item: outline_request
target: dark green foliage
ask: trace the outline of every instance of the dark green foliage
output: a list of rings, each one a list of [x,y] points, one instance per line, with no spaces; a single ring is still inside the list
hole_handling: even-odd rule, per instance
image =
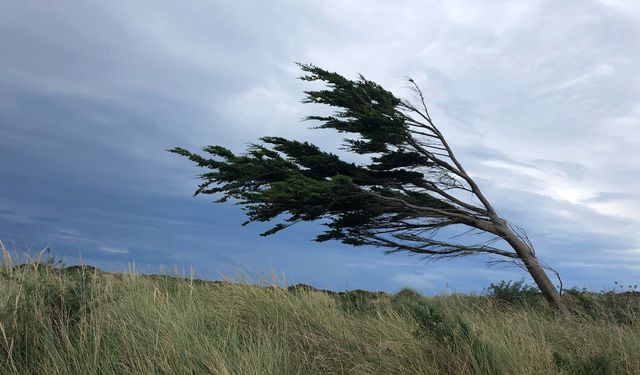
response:
[[[345,140],[346,146],[350,151],[361,154],[376,153],[384,153],[389,151],[389,146],[401,146],[406,145],[408,128],[405,122],[405,118],[397,111],[397,107],[401,104],[401,100],[377,84],[367,80],[362,75],[358,81],[349,80],[336,73],[332,73],[312,65],[300,65],[302,70],[308,73],[300,78],[307,81],[324,81],[330,89],[315,91],[306,91],[307,96],[304,100],[305,103],[320,103],[341,109],[332,116],[310,116],[306,119],[322,121],[320,128],[331,128],[341,132],[357,134],[361,139],[357,140]]]
[[[489,296],[499,302],[512,305],[519,304],[526,304],[533,305],[539,302],[541,295],[537,288],[526,284],[525,283],[524,279],[517,281],[502,281],[497,284],[492,283],[487,289],[487,292]]]
[[[416,190],[415,186],[429,186],[424,174],[434,163],[411,147],[407,118],[398,108],[403,102],[377,84],[361,77],[357,80],[350,80],[312,65],[299,65],[306,74],[301,79],[308,81],[320,81],[326,84],[327,90],[307,91],[304,102],[325,104],[338,109],[333,116],[308,116],[308,120],[320,121],[318,128],[331,129],[355,135],[356,139],[344,139],[344,149],[359,154],[371,154],[371,164],[359,165],[341,160],[337,155],[322,151],[313,144],[276,137],[261,137],[262,144],[251,144],[244,154],[238,155],[221,146],[209,146],[202,149],[208,156],[202,156],[178,147],[169,151],[187,157],[199,166],[211,170],[200,175],[203,181],[194,194],[217,194],[219,204],[230,200],[244,207],[248,220],[243,224],[283,219],[261,235],[271,235],[300,221],[323,220],[328,229],[315,239],[321,241],[336,239],[354,245],[370,243],[372,231],[388,229],[399,222],[424,217],[424,213],[406,209],[406,204],[399,204],[397,200],[418,206],[447,210],[454,206],[422,190]]]
[[[307,91],[303,102],[327,105],[336,111],[330,115],[311,115],[305,119],[319,122],[318,129],[328,129],[347,134],[341,149],[366,157],[364,162],[356,163],[347,161],[312,144],[273,136],[262,137],[259,143],[251,144],[242,155],[220,146],[203,147],[206,157],[178,147],[169,151],[186,157],[208,171],[199,176],[203,180],[194,194],[215,194],[219,203],[231,201],[243,207],[248,219],[243,225],[253,222],[276,222],[260,235],[271,235],[302,221],[319,221],[327,228],[315,237],[316,241],[338,240],[354,246],[367,245],[385,248],[387,253],[403,251],[418,254],[425,258],[438,259],[482,254],[509,258],[532,265],[530,270],[548,302],[562,314],[568,313],[555,289],[535,260],[535,252],[525,234],[500,217],[469,174],[464,169],[430,115],[422,93],[414,81],[410,80],[419,100],[419,105],[398,98],[377,84],[360,75],[358,79],[352,80],[312,65],[298,64],[304,73],[301,80],[324,83],[324,89]],[[475,243],[461,238],[470,233],[477,234]],[[494,243],[511,248],[493,247]],[[450,229],[440,235],[439,231],[444,228]]]
[[[334,293],[335,295],[335,292],[322,290],[319,289],[307,284],[297,284],[287,287],[287,289],[292,294],[301,293],[317,292]]]
[[[354,290],[338,294],[337,297],[341,307],[347,312],[353,313],[354,312],[365,312],[369,313],[375,310],[380,293],[371,292],[362,290]]]
[[[611,356],[604,353],[600,353],[587,358],[582,358],[574,356],[565,355],[558,352],[554,352],[553,355],[556,365],[563,373],[579,375],[611,375],[623,373],[623,371],[619,363]]]

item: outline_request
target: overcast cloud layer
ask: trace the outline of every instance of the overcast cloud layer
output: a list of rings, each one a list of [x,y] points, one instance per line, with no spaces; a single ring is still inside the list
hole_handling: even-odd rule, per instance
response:
[[[237,207],[211,205],[208,198],[191,198],[199,171],[186,161],[163,151],[175,145],[193,149],[209,144],[226,145],[237,151],[262,135],[281,135],[314,142],[332,150],[341,139],[331,132],[311,130],[299,120],[314,109],[299,103],[305,83],[298,81],[294,61],[309,62],[354,78],[359,72],[403,97],[409,95],[404,79],[412,76],[425,91],[434,117],[468,169],[502,213],[527,230],[541,258],[560,271],[566,284],[600,289],[616,282],[637,283],[640,276],[640,77],[640,8],[635,1],[490,1],[317,1],[313,2],[199,1],[65,1],[0,1],[0,239],[18,249],[52,247],[55,254],[71,263],[81,261],[120,271],[133,261],[144,271],[157,271],[160,264],[177,266],[211,279],[240,270],[261,276],[282,272],[291,282],[304,282],[335,289],[354,288],[396,290],[405,285],[427,292],[450,290],[480,290],[491,282],[527,276],[515,269],[487,269],[480,258],[425,264],[405,255],[381,256],[380,250],[309,241],[319,228],[309,223],[268,238],[259,238],[260,225],[240,227],[243,218]]]

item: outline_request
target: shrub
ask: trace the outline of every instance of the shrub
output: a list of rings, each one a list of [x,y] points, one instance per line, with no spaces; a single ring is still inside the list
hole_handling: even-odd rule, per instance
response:
[[[376,307],[376,302],[383,293],[379,293],[362,290],[352,290],[338,295],[338,299],[343,310],[347,312],[368,312],[373,311]]]
[[[502,303],[513,305],[522,305],[526,304],[531,305],[536,304],[540,301],[541,294],[536,287],[525,284],[524,278],[518,281],[504,281],[504,280],[497,284],[491,284],[487,289],[487,294],[493,299]]]

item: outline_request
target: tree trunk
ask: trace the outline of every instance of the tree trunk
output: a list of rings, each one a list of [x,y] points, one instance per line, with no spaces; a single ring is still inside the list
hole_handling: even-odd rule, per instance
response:
[[[503,228],[505,231],[503,238],[506,242],[510,244],[523,262],[527,270],[530,274],[544,297],[552,308],[554,308],[561,316],[565,317],[569,315],[569,311],[563,301],[558,291],[551,281],[535,256],[531,251],[529,247],[508,228]]]

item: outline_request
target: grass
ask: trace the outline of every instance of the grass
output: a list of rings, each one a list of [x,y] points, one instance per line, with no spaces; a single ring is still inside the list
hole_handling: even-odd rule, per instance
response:
[[[80,267],[63,268],[37,262],[14,267],[7,255],[0,271],[0,373],[7,374],[634,374],[640,373],[640,298],[635,294],[594,293],[572,290],[564,295],[573,314],[570,319],[558,319],[530,289],[526,298],[511,298],[520,291],[510,283],[486,296],[453,295],[425,297],[406,289],[394,295],[362,292],[328,293],[306,287],[290,288],[251,285],[247,283],[216,283],[164,276],[143,276],[132,273],[106,273],[94,268]]]

